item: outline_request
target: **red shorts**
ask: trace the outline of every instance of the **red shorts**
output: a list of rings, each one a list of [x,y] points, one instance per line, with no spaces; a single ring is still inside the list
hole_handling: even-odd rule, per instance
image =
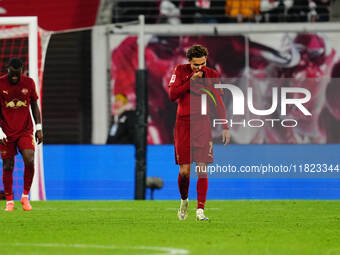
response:
[[[11,139],[9,138],[6,144],[7,145],[4,145],[0,144],[0,148],[1,156],[2,159],[6,159],[13,158],[18,153],[18,149],[20,151],[26,149],[30,149],[35,150],[35,142],[34,138],[32,134],[24,134],[15,139]]]
[[[183,119],[177,118],[175,126],[174,138],[175,144],[175,158],[176,164],[182,165],[183,164],[191,164],[192,162],[213,163],[213,146],[211,133],[211,129],[210,125],[209,120],[201,121],[191,121],[191,124],[189,119]]]

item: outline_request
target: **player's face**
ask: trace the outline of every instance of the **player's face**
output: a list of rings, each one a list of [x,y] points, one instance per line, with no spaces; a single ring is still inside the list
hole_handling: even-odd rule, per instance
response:
[[[124,106],[125,103],[123,102],[124,101],[119,99],[115,101],[115,109],[119,109]]]
[[[20,80],[22,73],[22,68],[14,69],[16,68],[10,67],[8,69],[8,76],[9,82],[13,85],[17,84]]]
[[[202,67],[206,66],[206,57],[204,56],[205,57],[197,58],[193,58],[188,62],[191,64],[191,68],[194,72],[198,72]]]

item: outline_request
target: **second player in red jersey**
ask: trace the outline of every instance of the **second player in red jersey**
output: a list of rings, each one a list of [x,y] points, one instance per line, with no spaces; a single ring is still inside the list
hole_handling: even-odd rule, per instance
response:
[[[0,124],[4,132],[7,136],[8,141],[14,140],[18,137],[26,133],[31,134],[33,133],[33,125],[29,109],[31,102],[34,102],[38,100],[38,98],[33,80],[31,78],[24,76],[21,77],[21,81],[16,85],[11,85],[8,81],[8,75],[3,75],[5,76],[0,77],[0,97],[1,111],[2,119]]]
[[[0,150],[3,161],[3,180],[6,198],[6,211],[14,211],[13,190],[13,180],[14,158],[18,151],[22,154],[25,166],[24,175],[24,189],[21,201],[23,205],[23,210],[31,210],[32,208],[28,198],[34,174],[34,160],[35,140],[33,134],[33,125],[30,111],[30,107],[36,124],[36,132],[35,136],[39,144],[43,139],[40,112],[37,102],[38,98],[35,87],[34,81],[30,78],[22,74],[23,70],[23,64],[20,59],[12,58],[8,66],[8,73],[0,78],[0,107],[1,111],[0,132]]]
[[[220,92],[212,87],[209,81],[205,82],[201,78],[206,78],[211,79],[219,77],[218,73],[214,70],[206,66],[208,52],[206,48],[200,45],[194,45],[187,51],[187,57],[190,63],[176,66],[169,83],[169,95],[171,100],[178,102],[177,114],[174,137],[176,162],[180,168],[178,179],[178,183],[181,196],[181,204],[178,213],[178,218],[182,220],[186,219],[188,210],[188,192],[190,177],[191,164],[194,160],[199,169],[206,169],[207,163],[213,162],[212,140],[210,123],[208,115],[202,116],[200,107],[192,107],[193,105],[200,104],[201,94],[208,89],[214,92],[217,97]],[[204,214],[204,209],[208,186],[208,177],[206,171],[200,171],[196,173],[198,177],[197,186],[197,198],[198,202],[196,214],[197,220],[208,220]],[[226,119],[226,111],[221,99],[217,106],[217,113],[220,118]],[[227,124],[225,125],[222,134],[222,138],[225,145],[229,143],[230,137]],[[195,83],[201,84],[199,87]]]

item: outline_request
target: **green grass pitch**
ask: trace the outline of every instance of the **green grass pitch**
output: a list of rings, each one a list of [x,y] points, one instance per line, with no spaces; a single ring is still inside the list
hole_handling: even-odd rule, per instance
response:
[[[0,212],[0,254],[50,255],[107,254],[137,255],[186,254],[261,255],[321,255],[340,255],[340,201],[246,201],[208,201],[206,215],[210,218],[210,222],[195,222],[195,201],[191,201],[189,215],[187,221],[177,221],[177,215],[178,201],[64,201],[32,202],[33,212],[23,212],[20,203],[16,201],[16,212]],[[4,200],[0,206],[4,207]]]

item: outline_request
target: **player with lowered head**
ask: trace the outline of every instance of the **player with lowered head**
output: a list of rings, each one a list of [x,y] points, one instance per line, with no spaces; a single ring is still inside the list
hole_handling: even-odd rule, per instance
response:
[[[13,180],[14,158],[18,151],[21,153],[24,161],[24,187],[21,202],[24,210],[29,211],[33,210],[29,200],[29,194],[34,174],[34,160],[35,140],[33,134],[33,125],[30,110],[31,108],[36,127],[35,137],[39,145],[43,140],[43,136],[40,112],[37,101],[38,97],[35,87],[34,81],[30,78],[22,74],[23,72],[23,64],[21,60],[17,58],[13,58],[9,61],[8,68],[8,73],[0,78],[0,106],[1,110],[0,133],[0,147],[1,157],[3,161],[3,181],[6,199],[6,206],[5,211],[14,211],[13,190]]]
[[[176,65],[169,83],[169,95],[171,100],[178,102],[177,115],[174,134],[175,152],[175,160],[179,167],[178,184],[181,197],[181,203],[178,212],[178,216],[179,220],[186,220],[188,212],[188,193],[190,178],[191,165],[193,161],[196,163],[197,175],[197,202],[196,219],[200,221],[204,221],[209,219],[204,215],[204,210],[208,187],[208,176],[206,170],[207,163],[213,163],[212,138],[210,123],[208,115],[204,116],[200,114],[201,107],[193,107],[190,110],[190,104],[196,103],[200,102],[201,94],[210,91],[210,94],[220,99],[216,107],[218,116],[222,119],[226,119],[226,111],[223,102],[220,98],[221,91],[216,90],[209,83],[209,79],[206,83],[202,78],[219,78],[218,73],[213,69],[206,67],[208,52],[206,48],[200,45],[194,45],[188,50],[186,55],[189,61],[189,64]],[[225,145],[229,143],[230,137],[228,126],[224,124],[222,135],[222,140]],[[195,85],[197,82],[199,86]]]

